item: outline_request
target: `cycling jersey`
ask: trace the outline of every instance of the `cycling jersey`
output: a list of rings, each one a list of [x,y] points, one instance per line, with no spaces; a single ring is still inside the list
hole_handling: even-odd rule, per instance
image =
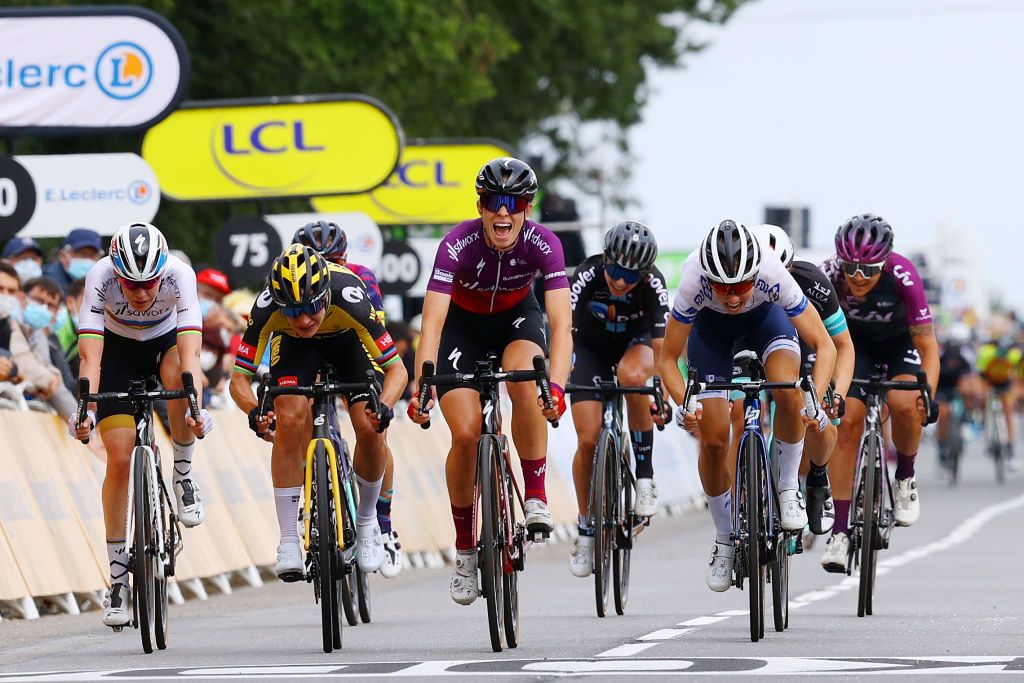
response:
[[[1019,347],[1001,345],[996,341],[991,341],[979,346],[976,363],[979,373],[988,383],[995,385],[1006,385],[1015,377],[1024,355]]]
[[[834,286],[841,306],[846,316],[850,331],[857,345],[876,344],[905,336],[910,327],[932,323],[932,317],[919,274],[909,259],[895,252],[888,258],[878,282],[863,298],[856,297],[850,291],[846,279],[835,256],[826,260],[822,268]]]
[[[573,312],[573,335],[577,344],[585,340],[591,340],[596,344],[601,344],[609,335],[634,337],[645,332],[653,338],[663,338],[669,313],[669,297],[663,274],[655,267],[631,290],[623,296],[615,296],[609,290],[604,273],[604,258],[603,253],[586,258],[577,268],[570,284],[570,301]]]
[[[808,301],[818,312],[830,336],[835,336],[848,329],[847,323],[834,288],[831,282],[821,269],[809,262],[800,260],[794,260],[789,270],[807,297]]]
[[[198,298],[195,272],[184,261],[173,255],[168,256],[155,299],[145,311],[139,311],[132,307],[125,296],[109,256],[100,259],[87,274],[79,322],[79,338],[103,338],[105,329],[127,339],[142,341],[155,339],[175,330],[178,334],[202,334],[202,318]]]
[[[383,304],[382,293],[377,279],[371,269],[365,266],[349,262],[344,265],[359,277],[363,282],[367,289],[371,302],[378,311],[383,312]]]
[[[569,287],[561,243],[555,234],[540,224],[527,220],[516,242],[511,249],[500,253],[488,246],[483,233],[482,220],[478,218],[457,224],[442,240],[436,255],[432,274],[427,285],[427,290],[451,295],[453,303],[468,311],[477,314],[495,314],[510,310],[530,293],[537,271],[543,276],[544,291]]]
[[[324,319],[316,333],[316,337],[339,335],[351,330],[355,332],[369,357],[382,369],[400,360],[391,337],[384,327],[379,311],[372,304],[363,281],[348,268],[334,264],[328,264],[331,274],[330,299]],[[279,306],[273,302],[270,292],[265,288],[258,297],[251,310],[247,328],[239,345],[234,370],[252,376],[273,332],[294,337],[289,320],[282,314]],[[275,365],[272,352],[271,366]],[[338,359],[339,364],[346,359]]]

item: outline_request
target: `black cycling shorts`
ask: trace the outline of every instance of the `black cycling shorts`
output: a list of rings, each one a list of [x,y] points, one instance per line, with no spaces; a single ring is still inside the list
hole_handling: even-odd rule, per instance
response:
[[[886,377],[891,379],[899,375],[908,375],[915,376],[923,368],[920,356],[909,334],[882,342],[876,339],[866,340],[853,339],[855,350],[855,361],[854,378],[867,380],[874,373],[876,364],[883,363],[887,365]],[[850,385],[850,397],[866,402],[867,395],[863,388],[856,385]]]
[[[155,376],[160,380],[160,366],[163,358],[170,349],[176,346],[177,331],[173,329],[158,337],[143,341],[126,338],[106,330],[104,334],[99,387],[98,392],[128,391],[130,381]],[[115,415],[133,415],[132,405],[127,402],[104,402],[97,406],[97,422]]]
[[[600,381],[609,381],[615,378],[615,368],[627,350],[637,344],[652,346],[652,339],[649,332],[633,336],[604,334],[599,338],[592,338],[589,344],[577,339],[574,344],[573,363],[569,378],[569,383],[584,385],[596,384]],[[570,398],[572,404],[584,401],[600,401],[598,392],[581,391],[571,393]]]
[[[499,364],[505,348],[514,341],[527,340],[536,343],[546,356],[547,350],[547,338],[544,317],[536,298],[531,292],[523,300],[507,311],[488,315],[473,313],[451,303],[442,331],[437,360],[437,374],[447,374],[457,372],[474,372],[476,361],[487,359],[488,352],[497,354]],[[436,387],[438,398],[454,388],[473,388],[469,384]]]
[[[317,373],[326,365],[331,364],[335,370],[334,377],[336,382],[347,383],[365,382],[367,370],[376,370],[378,385],[382,384],[384,374],[375,365],[355,333],[345,332],[341,334],[304,339],[277,333],[271,339],[270,374],[277,385],[308,386],[316,380]],[[368,389],[344,394],[349,404],[369,401]]]

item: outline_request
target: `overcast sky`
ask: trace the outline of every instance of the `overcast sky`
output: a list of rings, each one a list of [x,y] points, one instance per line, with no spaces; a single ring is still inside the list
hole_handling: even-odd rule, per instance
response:
[[[1024,76],[1024,0],[760,0],[742,8],[724,28],[704,32],[711,43],[704,52],[688,58],[686,69],[651,73],[652,92],[643,122],[630,135],[637,162],[631,192],[642,204],[628,213],[650,223],[666,247],[691,248],[711,225],[727,216],[758,224],[766,203],[804,203],[811,207],[812,243],[830,244],[836,225],[855,213],[878,212],[894,225],[897,251],[921,248],[931,241],[938,225],[951,224],[973,232],[982,251],[988,285],[1000,287],[1011,303],[1024,310],[1024,281],[1017,283],[1024,265],[1024,211],[1021,206],[1024,153]]]

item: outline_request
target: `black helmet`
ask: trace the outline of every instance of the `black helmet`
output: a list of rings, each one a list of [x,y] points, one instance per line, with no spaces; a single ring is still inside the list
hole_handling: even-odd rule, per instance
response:
[[[521,160],[510,157],[502,157],[490,161],[481,168],[476,180],[476,190],[478,195],[487,194],[503,194],[523,197],[532,202],[538,190],[538,181],[536,175],[530,166]]]
[[[330,270],[324,257],[314,250],[299,244],[292,244],[273,262],[268,279],[268,286],[272,299],[281,307],[290,307],[316,305],[330,295]]]
[[[705,274],[714,282],[725,284],[735,284],[752,279],[756,275],[761,262],[760,244],[748,228],[731,220],[725,220],[711,229],[700,245],[700,264]]]
[[[604,243],[604,256],[608,261],[628,270],[643,271],[649,269],[656,259],[658,252],[656,240],[651,230],[644,224],[633,221],[623,221],[618,223],[606,233]]]
[[[344,231],[335,223],[323,220],[318,220],[307,224],[296,231],[292,239],[292,244],[300,244],[315,250],[328,259],[343,258],[347,252],[347,237]]]

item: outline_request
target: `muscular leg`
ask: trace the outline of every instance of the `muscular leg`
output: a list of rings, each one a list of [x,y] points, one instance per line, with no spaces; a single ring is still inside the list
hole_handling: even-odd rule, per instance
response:
[[[524,497],[526,501],[538,500],[546,504],[545,480],[548,438],[548,430],[546,421],[537,402],[537,389],[533,382],[507,383],[507,389],[512,402],[512,434],[521,462],[524,481]],[[533,358],[544,353],[536,343],[526,340],[517,340],[508,344],[502,355],[502,367],[506,370],[525,370],[533,368]],[[527,508],[527,527],[536,527],[536,516]]]
[[[584,517],[589,514],[589,501],[593,467],[593,459],[597,440],[601,426],[601,405],[599,401],[590,400],[573,403],[571,407],[574,425],[577,433],[578,443],[573,462],[573,479],[577,499],[579,514]]]
[[[644,395],[627,395],[628,423],[636,466],[635,470],[637,478],[653,478],[653,421],[650,411],[651,397]],[[654,357],[652,348],[644,344],[635,344],[627,349],[618,364],[617,375],[620,386],[640,387],[645,386],[648,380],[653,374]]]
[[[472,525],[473,490],[476,476],[476,458],[477,446],[480,436],[481,414],[478,392],[467,388],[457,388],[447,392],[440,399],[441,410],[450,429],[452,442],[446,461],[446,478],[456,533],[455,547],[461,551],[470,551],[473,546],[472,540],[474,531]]]

